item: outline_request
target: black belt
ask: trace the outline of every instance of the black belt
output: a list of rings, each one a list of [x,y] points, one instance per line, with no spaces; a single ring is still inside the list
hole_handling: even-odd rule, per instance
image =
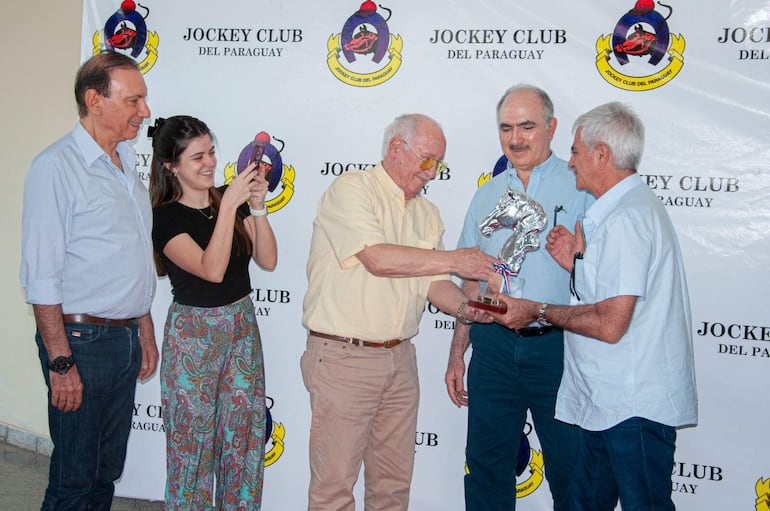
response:
[[[521,337],[533,337],[540,336],[544,335],[553,331],[553,326],[548,326],[536,327],[525,327],[514,331]]]
[[[399,345],[399,344],[405,340],[399,339],[389,340],[381,342],[372,342],[350,337],[345,337],[322,333],[310,330],[309,334],[316,337],[350,344],[376,348],[391,348]]]
[[[64,323],[84,324],[100,326],[110,325],[113,326],[132,326],[137,323],[137,318],[119,319],[110,319],[97,317],[86,314],[63,314],[63,319]]]

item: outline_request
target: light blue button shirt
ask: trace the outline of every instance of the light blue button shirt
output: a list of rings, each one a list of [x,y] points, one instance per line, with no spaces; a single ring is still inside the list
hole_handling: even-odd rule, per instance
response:
[[[540,247],[535,251],[527,253],[518,276],[524,280],[523,297],[531,300],[555,304],[568,304],[570,299],[569,282],[570,275],[554,261],[545,248],[546,235],[554,225],[554,217],[557,224],[563,225],[573,232],[576,220],[582,219],[587,207],[594,202],[594,198],[586,192],[577,190],[574,173],[568,169],[565,161],[558,158],[552,153],[548,159],[533,169],[526,189],[513,168],[509,165],[507,171],[497,175],[476,191],[469,207],[458,244],[460,248],[479,246],[484,252],[497,257],[501,248],[513,232],[509,229],[499,229],[489,237],[482,236],[478,226],[494,208],[498,200],[506,191],[508,187],[527,193],[542,205],[548,217],[547,227],[540,233]]]
[[[20,280],[30,304],[61,304],[63,313],[83,313],[114,319],[139,317],[149,312],[155,290],[156,280],[152,253],[151,230],[152,216],[148,191],[135,171],[136,153],[126,142],[120,142],[117,147],[123,171],[116,167],[79,122],[71,132],[47,148],[33,160],[25,180],[22,222],[22,250]]]
[[[600,197],[587,212],[584,227],[586,246],[583,259],[577,262],[575,288],[582,301],[572,298],[572,304],[592,304],[617,296],[636,296],[637,300],[628,329],[618,343],[613,344],[565,331],[565,365],[556,405],[556,418],[592,431],[606,430],[631,417],[640,417],[671,426],[691,425],[697,423],[697,400],[689,298],[681,253],[675,231],[663,204],[641,180],[637,174],[626,178]]]

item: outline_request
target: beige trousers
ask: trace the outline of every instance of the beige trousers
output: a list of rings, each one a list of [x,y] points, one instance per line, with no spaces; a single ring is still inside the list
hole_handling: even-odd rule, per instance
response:
[[[365,485],[365,511],[407,511],[414,459],[419,387],[414,344],[408,341],[392,348],[361,347],[310,335],[301,362],[304,383],[310,394],[312,417],[309,446],[311,478],[308,511],[355,511],[353,491],[363,461]]]

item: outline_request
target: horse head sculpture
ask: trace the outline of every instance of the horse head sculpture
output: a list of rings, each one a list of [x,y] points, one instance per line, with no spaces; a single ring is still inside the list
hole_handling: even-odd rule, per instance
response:
[[[501,228],[509,228],[514,231],[501,248],[498,257],[506,263],[514,273],[518,274],[526,254],[539,248],[539,234],[547,224],[547,216],[542,206],[533,198],[522,192],[510,188],[500,197],[495,207],[479,225],[480,232],[487,237]]]

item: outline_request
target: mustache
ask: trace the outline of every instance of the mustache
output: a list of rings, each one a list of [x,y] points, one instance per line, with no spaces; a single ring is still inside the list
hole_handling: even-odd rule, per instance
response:
[[[524,144],[522,145],[510,145],[508,146],[509,150],[513,151],[517,151],[522,150],[529,149],[529,145]]]

